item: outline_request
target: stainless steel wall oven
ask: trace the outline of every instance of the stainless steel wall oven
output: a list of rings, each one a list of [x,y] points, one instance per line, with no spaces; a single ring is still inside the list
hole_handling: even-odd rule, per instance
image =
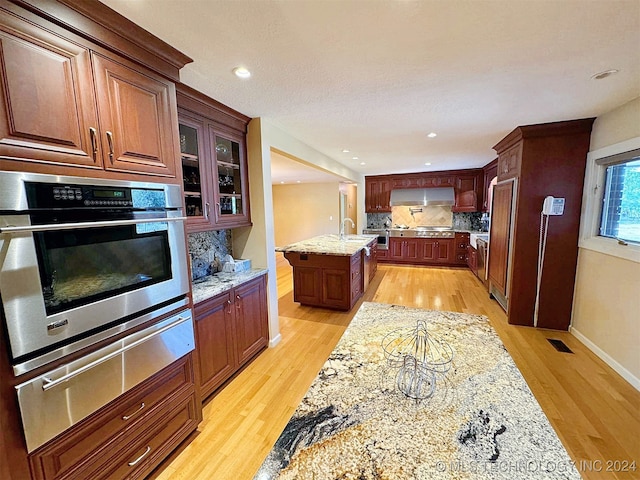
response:
[[[65,429],[194,348],[192,319],[186,296],[189,290],[183,209],[179,186],[9,172],[0,172],[0,296],[14,374],[19,376],[57,360],[56,368],[16,386],[29,452]],[[82,350],[90,353],[74,359],[65,364],[65,356]],[[113,385],[95,396],[95,385]],[[49,420],[38,422],[41,412],[45,412]],[[103,346],[98,350],[88,348],[99,342]],[[104,346],[112,336],[114,343]],[[54,416],[65,420],[51,421]]]
[[[17,375],[51,360],[50,352],[119,323],[128,317],[184,296],[189,289],[181,198],[178,186],[136,183],[9,172],[0,172],[0,295],[10,343],[12,358]],[[32,361],[44,355],[44,362]]]

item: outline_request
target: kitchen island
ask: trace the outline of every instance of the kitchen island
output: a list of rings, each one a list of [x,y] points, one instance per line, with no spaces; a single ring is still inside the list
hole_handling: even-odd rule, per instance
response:
[[[337,235],[322,235],[281,247],[277,247],[276,251],[282,251],[293,268],[294,301],[306,305],[342,310],[350,310],[367,289],[370,280],[375,274],[376,266],[377,235],[345,235],[342,239]]]

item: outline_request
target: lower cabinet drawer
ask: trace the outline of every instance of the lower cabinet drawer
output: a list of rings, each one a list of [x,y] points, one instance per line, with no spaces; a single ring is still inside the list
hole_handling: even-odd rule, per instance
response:
[[[169,410],[175,409],[193,401],[195,388],[194,383],[193,366],[190,353],[95,414],[34,452],[29,456],[33,478],[39,480],[64,479],[98,479],[111,465],[117,465],[120,460],[119,454],[129,458],[135,454],[122,447],[131,443],[133,438],[139,439],[142,432],[164,422]],[[192,430],[196,428],[199,417],[195,410],[190,409],[195,418]],[[157,458],[150,451],[145,457]],[[138,463],[147,465],[149,460]],[[111,475],[104,478],[119,478]]]
[[[126,446],[114,460],[100,470],[85,478],[90,478],[98,480],[137,479],[145,478],[165,457],[197,427],[197,419],[195,394],[175,405],[163,415],[149,423],[147,430],[132,443]]]

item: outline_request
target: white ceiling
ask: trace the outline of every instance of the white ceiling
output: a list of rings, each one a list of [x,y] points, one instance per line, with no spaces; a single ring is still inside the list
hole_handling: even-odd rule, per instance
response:
[[[496,157],[492,147],[517,125],[521,125],[598,116],[640,95],[640,0],[339,0],[101,0],[195,60],[180,72],[183,82],[251,117],[267,117],[283,130],[331,158],[364,175],[481,167]],[[250,79],[240,80],[232,74],[233,67],[244,65],[253,73]],[[594,73],[616,68],[620,72],[603,80],[591,80]],[[432,139],[426,136],[432,131],[439,135]]]

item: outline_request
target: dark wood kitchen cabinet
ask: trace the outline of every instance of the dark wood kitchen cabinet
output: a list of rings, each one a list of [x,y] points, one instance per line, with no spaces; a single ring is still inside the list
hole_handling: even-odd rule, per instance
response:
[[[489,264],[489,278],[495,295],[496,293],[506,298],[507,294],[507,279],[509,247],[511,239],[511,228],[514,190],[516,186],[514,182],[508,182],[504,183],[498,183],[494,188],[493,199],[494,204],[492,212],[491,231],[491,260]]]
[[[177,115],[173,74],[177,77],[177,68],[152,70],[141,64],[149,65],[154,62],[135,63],[138,47],[131,47],[132,54],[127,59],[97,42],[110,37],[104,32],[105,16],[116,13],[103,6],[86,1],[84,8],[96,8],[95,15],[101,15],[101,26],[91,31],[92,42],[78,36],[84,32],[63,29],[32,13],[10,4],[3,4],[4,12],[0,19],[1,71],[2,78],[0,93],[4,108],[0,109],[0,168],[58,174],[125,177],[129,174],[159,176],[167,180],[176,178],[177,137]],[[67,15],[69,20],[77,19],[77,10],[66,10],[62,5],[36,3],[45,18],[48,9]],[[189,59],[162,42],[163,55],[173,58],[180,69]],[[85,27],[89,24],[82,14],[85,21],[78,25]],[[118,48],[118,53],[130,51]],[[139,27],[131,27],[133,33]]]
[[[497,177],[498,167],[498,158],[483,167],[483,173],[484,181],[482,189],[482,212],[488,212],[490,209],[490,203],[491,199],[490,186],[493,179]]]
[[[284,253],[285,257],[293,267],[294,301],[304,305],[308,305],[341,310],[350,310],[364,292],[365,283],[364,274],[364,251],[360,250],[352,255],[311,254],[289,251]]]
[[[29,457],[33,480],[69,479],[102,479],[106,480],[144,478],[179,444],[196,429],[201,419],[201,410],[196,393],[191,352],[175,362],[53,440],[32,453]]]
[[[251,225],[250,214],[246,148],[246,134],[249,118],[180,83],[177,92],[181,158],[182,164],[186,211],[188,218],[187,227],[189,232],[245,226]]]
[[[467,264],[470,270],[477,276],[478,274],[477,251],[477,249],[470,245],[468,245],[467,250]]]
[[[268,344],[268,326],[265,276],[261,276],[235,288],[195,305],[196,338],[199,363],[202,398],[208,397],[240,368]]]
[[[455,257],[455,239],[442,239],[399,237],[391,237],[389,240],[388,261],[398,263],[414,264],[418,265],[425,264],[452,265],[456,264]]]
[[[498,184],[494,187],[489,256],[489,291],[505,309],[509,324],[534,326],[534,313],[536,300],[539,232],[544,198],[549,195],[565,199],[564,214],[549,218],[540,293],[537,327],[565,330],[570,325],[578,250],[578,239],[584,178],[593,118],[576,120],[517,127],[494,147],[498,155]]]
[[[366,213],[390,213],[391,211],[390,201],[391,183],[389,176],[377,177],[371,177],[367,176],[365,179],[365,209]]]
[[[470,240],[470,234],[465,232],[455,232],[455,263],[461,265],[466,265],[467,261],[468,248]]]
[[[391,212],[390,198],[392,190],[397,189],[431,188],[454,187],[455,203],[452,207],[452,212],[477,212],[480,206],[479,200],[483,194],[483,169],[459,170],[372,176],[365,176],[365,213],[380,213]]]
[[[455,193],[455,203],[451,210],[454,212],[474,212],[478,211],[478,200],[482,193],[482,183],[483,179],[481,170],[475,169],[469,174],[461,174],[456,176],[454,189]]]

